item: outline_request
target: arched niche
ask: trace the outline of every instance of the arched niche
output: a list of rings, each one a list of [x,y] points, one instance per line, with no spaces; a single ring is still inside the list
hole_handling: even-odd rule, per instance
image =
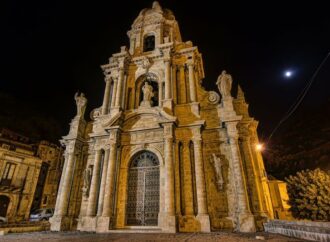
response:
[[[159,106],[159,90],[158,79],[156,75],[152,73],[147,73],[141,76],[140,76],[136,82],[135,91],[135,103],[134,107],[135,109],[139,107],[141,102],[143,99],[143,95],[142,88],[145,82],[149,82],[147,83],[152,86],[154,95],[151,100],[152,100],[152,107],[157,106]]]

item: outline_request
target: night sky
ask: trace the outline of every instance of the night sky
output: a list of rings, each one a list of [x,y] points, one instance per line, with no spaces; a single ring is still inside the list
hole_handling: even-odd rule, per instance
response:
[[[183,41],[191,40],[203,55],[206,78],[202,81],[207,90],[216,90],[216,78],[224,68],[232,75],[235,83],[240,83],[246,95],[251,114],[260,121],[259,132],[262,139],[266,139],[270,132],[292,104],[311,77],[318,66],[330,50],[330,18],[329,9],[324,1],[282,1],[267,1],[257,4],[252,1],[244,1],[244,4],[232,1],[198,1],[198,4],[191,1],[159,1],[162,6],[173,11],[179,24]],[[120,50],[120,46],[128,44],[127,32],[142,9],[151,7],[152,1],[100,1],[77,2],[60,0],[56,1],[23,1],[12,0],[2,2],[0,7],[1,57],[0,92],[11,96],[45,116],[54,118],[62,126],[64,136],[69,128],[68,124],[75,114],[76,110],[73,96],[77,90],[84,92],[88,99],[88,113],[93,108],[101,106],[104,89],[103,74],[99,65],[107,63],[110,56]],[[328,60],[316,78],[308,94],[299,109],[314,108],[325,102],[329,98],[330,78],[330,60]],[[282,75],[288,68],[294,72],[292,78],[286,78]]]

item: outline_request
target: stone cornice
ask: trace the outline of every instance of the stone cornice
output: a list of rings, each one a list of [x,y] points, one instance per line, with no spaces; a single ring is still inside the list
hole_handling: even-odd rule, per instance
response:
[[[178,125],[178,128],[191,127],[204,127],[205,125],[205,120],[199,120],[195,121],[192,123],[182,125]]]

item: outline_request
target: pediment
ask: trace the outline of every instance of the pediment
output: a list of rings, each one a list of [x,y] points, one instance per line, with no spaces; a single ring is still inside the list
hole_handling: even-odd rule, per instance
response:
[[[99,116],[98,118],[100,122],[104,128],[116,125],[120,125],[121,121],[122,113],[121,111],[113,115],[109,115]]]
[[[161,109],[153,108],[140,108],[138,109],[133,111],[125,115],[123,126],[124,131],[125,130],[130,130],[149,129],[160,128],[162,123],[172,122],[176,122],[176,118],[168,114],[162,110]]]

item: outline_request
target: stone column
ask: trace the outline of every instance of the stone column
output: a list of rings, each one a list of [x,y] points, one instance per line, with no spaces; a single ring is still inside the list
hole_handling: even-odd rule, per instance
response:
[[[177,104],[177,79],[176,75],[177,69],[176,65],[172,65],[172,79],[171,77],[172,83],[171,81],[173,93],[172,97],[175,104],[176,102]]]
[[[118,84],[116,92],[115,107],[119,107],[120,109],[121,103],[122,87],[124,80],[124,70],[121,66],[119,69],[119,73]]]
[[[164,141],[165,175],[165,217],[164,221],[165,225],[165,230],[168,232],[176,232],[176,227],[175,206],[175,202],[174,195],[175,197],[174,179],[174,175],[173,152],[173,129],[172,124],[164,124]]]
[[[105,190],[102,216],[105,217],[111,217],[112,201],[112,197],[114,189],[114,184],[115,180],[114,179],[115,175],[116,159],[116,143],[111,143],[110,146],[110,152],[108,165],[107,170],[107,174]]]
[[[178,95],[180,96],[179,101],[180,99],[180,104],[186,103],[187,101],[186,90],[185,73],[185,67],[184,65],[180,65],[179,68],[179,72],[180,76],[179,80],[180,80],[179,88],[180,92]]]
[[[189,143],[185,142],[183,142],[183,158],[182,160],[184,169],[183,170],[183,175],[184,179],[183,183],[184,195],[184,211],[185,215],[192,216],[194,216],[194,198],[193,179],[193,175],[194,171],[192,171],[192,164],[189,162],[195,162],[189,158],[192,156],[190,154]]]
[[[116,166],[117,148],[116,142],[112,141],[111,140],[110,147],[110,152],[108,158],[108,165],[104,168],[107,170],[107,174],[105,183],[105,187],[103,199],[103,205],[102,216],[98,217],[97,228],[97,232],[108,232],[111,228],[111,224],[115,224],[112,220],[113,213],[112,213],[114,205],[113,202],[114,202],[115,186],[115,175],[116,177],[115,170]]]
[[[173,158],[173,138],[165,138],[165,144],[164,148],[165,158],[165,170],[166,174],[165,187],[166,198],[165,205],[165,210],[168,215],[174,215],[174,179]]]
[[[102,115],[107,114],[109,106],[110,91],[111,83],[111,79],[107,78],[109,79],[106,79],[106,84],[104,96],[102,107]]]
[[[188,61],[187,66],[188,64],[189,78],[189,85],[190,101],[192,102],[196,102],[196,90],[194,74],[194,63],[192,61]]]
[[[200,221],[201,225],[201,232],[210,232],[210,222],[208,213],[207,208],[207,202],[206,193],[205,182],[204,167],[202,153],[202,141],[200,136],[202,135],[198,134],[199,137],[194,137],[193,141],[194,149],[195,168],[196,184],[197,202],[198,212],[196,218]]]
[[[159,89],[158,87],[159,91],[159,95],[158,93],[159,97],[158,98],[159,100],[158,101],[160,108],[162,105],[163,96],[162,98],[163,92],[163,82],[159,81],[158,83]]]
[[[231,152],[231,156],[232,168],[233,169],[232,174],[235,178],[235,183],[234,183],[237,201],[237,215],[238,223],[236,229],[241,232],[256,232],[254,218],[251,212],[249,207],[246,186],[245,182],[244,177],[241,160],[241,155],[239,149],[238,142],[237,121],[233,122],[226,122],[226,126],[229,140],[229,144]]]
[[[59,204],[56,204],[56,210],[58,210],[54,213],[59,216],[65,216],[67,215],[68,203],[70,195],[70,190],[73,176],[72,175],[74,171],[74,163],[75,155],[73,151],[69,151],[65,164],[66,169],[63,171],[65,174],[63,178],[63,182],[61,185],[61,192],[59,202]]]
[[[96,212],[97,199],[99,190],[100,176],[100,171],[101,157],[102,155],[101,150],[96,150],[95,159],[94,161],[93,172],[91,183],[89,196],[87,210],[87,216],[95,216]]]
[[[171,82],[170,84],[171,80],[170,81],[171,74],[170,63],[170,59],[166,59],[164,60],[165,68],[165,99],[170,99],[171,97]]]
[[[117,90],[118,78],[115,78],[114,80],[112,93],[111,108],[115,107],[116,96]]]
[[[100,187],[98,203],[97,216],[101,216],[102,214],[103,208],[103,204],[105,188],[107,176],[107,170],[109,158],[109,147],[108,147],[105,149],[105,153],[103,161],[102,170],[101,184]]]

